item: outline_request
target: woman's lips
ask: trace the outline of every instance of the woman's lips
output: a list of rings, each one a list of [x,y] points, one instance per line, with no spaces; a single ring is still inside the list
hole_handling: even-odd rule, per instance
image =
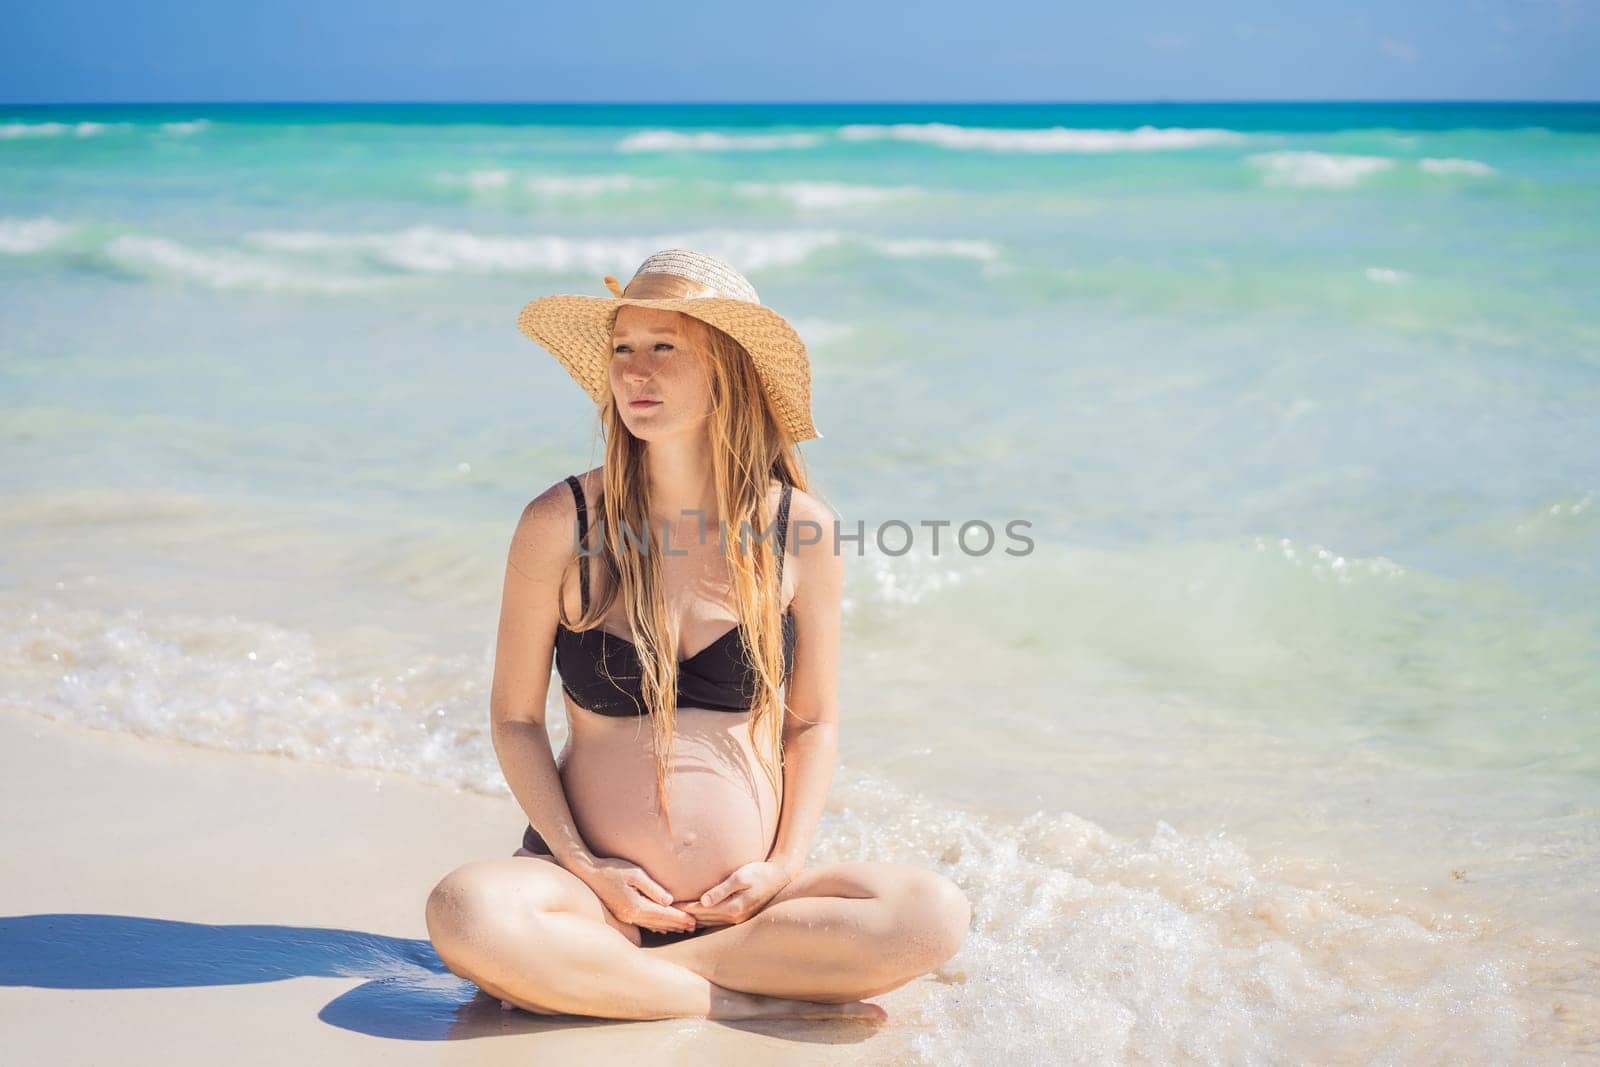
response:
[[[635,400],[630,402],[630,407],[637,409],[652,407],[657,405],[661,402],[658,400]]]

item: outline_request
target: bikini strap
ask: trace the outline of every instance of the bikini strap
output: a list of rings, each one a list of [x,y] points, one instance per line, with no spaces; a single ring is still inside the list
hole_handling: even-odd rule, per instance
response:
[[[589,606],[589,576],[587,558],[584,551],[587,546],[587,535],[588,531],[586,502],[580,481],[576,475],[568,475],[565,480],[571,488],[575,499],[578,520],[579,544],[578,558],[580,579],[581,610],[586,614]]]
[[[792,485],[785,483],[782,493],[776,521],[777,527],[777,533],[776,537],[778,554],[777,578],[781,594],[781,587],[786,544],[786,532]]]

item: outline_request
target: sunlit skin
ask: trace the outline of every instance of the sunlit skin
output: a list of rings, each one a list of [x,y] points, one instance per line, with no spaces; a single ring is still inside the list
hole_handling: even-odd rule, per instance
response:
[[[637,720],[596,715],[564,696],[571,736],[555,765],[585,849],[558,847],[561,858],[518,850],[511,857],[473,861],[446,876],[427,901],[428,932],[445,965],[512,1008],[615,1018],[712,1017],[886,1020],[884,1009],[861,999],[893,990],[943,964],[961,945],[971,920],[970,903],[950,879],[914,864],[856,861],[808,867],[804,862],[837,760],[837,689],[843,562],[827,538],[808,546],[801,539],[786,560],[781,595],[796,618],[794,671],[786,688],[782,793],[772,792],[747,731],[750,715],[680,706],[674,725],[673,827],[679,839],[669,840],[653,809],[654,767]],[[708,426],[712,400],[708,362],[677,312],[628,305],[618,309],[612,339],[610,386],[626,430],[644,442],[654,526],[669,520],[674,551],[661,561],[667,611],[676,624],[681,655],[703,648],[727,630],[734,617],[719,544],[697,545],[685,508],[716,518]],[[569,488],[559,481],[528,506],[514,539],[502,612],[491,712],[497,750],[528,760],[548,757],[540,746],[559,601],[576,617],[579,601],[576,577],[562,577],[576,512]],[[791,522],[832,523],[832,510],[797,488],[791,498]],[[644,931],[698,931],[689,938],[644,947]],[[625,636],[626,614],[615,604],[601,626]],[[591,500],[601,484],[598,469],[579,475]],[[775,507],[781,487],[773,480],[768,503]]]
[[[635,306],[619,308],[613,333],[609,373],[611,388],[622,420],[634,437],[651,443],[653,455],[667,450],[656,446],[670,439],[691,459],[696,445],[706,447],[703,428],[711,410],[711,388],[709,370],[682,329],[682,317],[675,312]],[[649,398],[662,402],[641,408],[633,402]]]

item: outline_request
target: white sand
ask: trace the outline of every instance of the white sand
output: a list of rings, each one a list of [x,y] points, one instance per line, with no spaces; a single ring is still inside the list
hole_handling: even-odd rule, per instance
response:
[[[224,752],[55,723],[32,713],[0,710],[0,789],[5,812],[0,914],[0,1020],[10,1064],[280,1064],[302,1056],[313,1062],[456,1063],[643,1062],[760,1063],[908,1062],[925,978],[877,999],[891,1015],[885,1027],[824,1023],[728,1024],[698,1020],[623,1022],[502,1011],[497,1002],[444,970],[427,940],[422,910],[429,890],[447,871],[473,858],[511,854],[525,822],[514,801],[441,789],[398,776],[309,765],[278,757]]]

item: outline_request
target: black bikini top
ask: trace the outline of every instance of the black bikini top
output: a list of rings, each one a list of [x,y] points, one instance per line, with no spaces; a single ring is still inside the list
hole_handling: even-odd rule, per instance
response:
[[[564,692],[579,706],[602,715],[617,717],[645,715],[637,648],[633,642],[598,627],[578,632],[558,624],[555,646],[555,661]],[[749,651],[736,624],[700,652],[678,662],[677,706],[741,713],[753,710],[759,695],[759,676],[744,659]],[[791,485],[784,485],[776,519],[777,572],[780,590]],[[785,680],[792,670],[795,636],[792,609],[782,614],[782,634]],[[571,474],[565,479],[571,487],[577,506],[580,546],[587,543],[586,504],[579,479]],[[588,561],[580,554],[579,567],[582,609],[587,612],[589,604]]]

